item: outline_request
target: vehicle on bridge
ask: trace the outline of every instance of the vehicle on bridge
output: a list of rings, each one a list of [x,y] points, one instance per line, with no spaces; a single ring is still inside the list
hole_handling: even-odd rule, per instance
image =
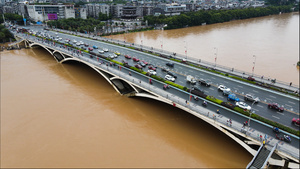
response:
[[[108,49],[107,48],[103,48],[104,53],[105,52],[108,52]]]
[[[172,76],[176,79],[178,77],[175,75],[176,74],[169,71],[166,73]]]
[[[247,94],[244,96],[244,100],[246,101],[255,102],[253,103],[257,103],[261,100],[257,97],[252,96],[254,95]]]
[[[145,67],[147,65],[145,64],[144,63],[140,61],[140,62],[137,63],[143,67]]]
[[[227,100],[231,100],[234,101],[239,102],[240,100],[236,95],[232,93],[233,94],[229,94],[227,98]]]
[[[139,69],[142,69],[142,66],[138,64],[136,64],[135,67]]]
[[[146,65],[148,65],[148,62],[147,62],[143,60],[140,61],[142,62]]]
[[[247,104],[243,102],[236,102],[236,106],[237,106],[245,110],[251,111],[251,106],[250,106]]]
[[[135,57],[133,57],[132,60],[136,62],[139,62],[139,59]]]
[[[98,49],[98,48],[95,44],[93,47],[94,49]]]
[[[156,68],[154,66],[150,65],[149,67],[148,65],[148,69],[155,71],[156,71]]]
[[[104,51],[100,49],[97,51],[102,54],[104,53]]]
[[[163,72],[168,72],[170,70],[167,68],[163,67],[161,68]]]
[[[280,104],[274,103],[269,103],[268,106],[268,108],[278,110],[276,111],[283,112],[284,111],[284,107],[279,105]]]
[[[210,84],[213,83],[207,80],[201,79],[198,80],[200,81],[198,81],[200,85],[204,85],[208,87],[212,85]]]
[[[166,75],[165,78],[166,80],[174,82],[175,80],[175,78],[170,75]]]
[[[293,118],[292,120],[292,124],[299,125],[300,125],[300,118]]]
[[[170,67],[174,67],[174,63],[172,63],[169,62],[165,64]]]
[[[227,91],[231,91],[231,89],[226,87],[227,86],[221,85],[219,85],[218,88],[219,91],[225,91],[223,90]]]
[[[151,75],[156,75],[157,73],[153,70],[148,70],[148,73]]]
[[[89,51],[93,51],[93,48],[89,47],[88,49]]]
[[[193,76],[189,75],[187,75],[186,79],[188,83],[195,84],[197,83],[195,82],[197,82]]]
[[[116,52],[113,53],[117,55],[119,56],[120,54],[120,52],[116,51]]]
[[[124,55],[125,58],[130,59],[131,59],[131,56],[130,56],[126,54],[127,55]]]

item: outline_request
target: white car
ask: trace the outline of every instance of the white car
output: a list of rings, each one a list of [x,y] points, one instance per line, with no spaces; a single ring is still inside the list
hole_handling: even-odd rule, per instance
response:
[[[75,44],[78,46],[82,45],[78,42]]]
[[[115,58],[113,54],[109,54],[109,56],[108,57],[112,59],[114,59]]]
[[[108,52],[108,49],[107,48],[103,48],[104,53],[105,52]]]
[[[102,54],[104,53],[104,51],[99,49],[98,52]]]
[[[156,75],[157,73],[153,70],[148,70],[148,73],[151,75]]]
[[[227,86],[221,85],[219,85],[218,88],[219,91],[223,91],[224,93],[224,90],[229,92],[230,90],[231,92],[231,89],[226,87]]]
[[[71,41],[75,44],[78,42],[75,40]]]
[[[165,78],[167,80],[174,82],[175,80],[175,78],[170,75],[166,75]]]
[[[251,111],[251,107],[245,103],[243,102],[236,102],[236,106],[237,106],[245,110],[245,109],[249,111]]]
[[[83,45],[84,45],[84,42],[83,41],[79,41],[80,44]]]

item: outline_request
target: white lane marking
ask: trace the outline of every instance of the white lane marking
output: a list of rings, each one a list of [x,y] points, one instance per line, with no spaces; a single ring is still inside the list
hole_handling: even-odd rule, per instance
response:
[[[217,78],[211,77],[209,78],[215,79]]]
[[[275,96],[271,95],[269,95],[269,97],[276,98]]]
[[[276,111],[276,113],[282,115],[283,117],[284,114],[280,112]]]
[[[259,107],[263,108],[263,106],[261,105],[256,105]]]
[[[215,90],[213,88],[209,88],[211,90]]]
[[[272,101],[272,99],[266,98],[268,100]],[[267,102],[266,100],[265,102]]]
[[[286,104],[285,105],[289,107],[293,107],[293,106]]]
[[[259,92],[255,90],[251,90],[254,91],[252,92],[259,93]]]
[[[259,110],[252,108],[252,110],[254,110],[256,112],[260,111]]]
[[[238,87],[243,88],[243,86],[237,85]]]
[[[276,118],[277,119],[281,119],[279,117],[272,115],[272,117]]]
[[[230,82],[226,81],[223,81],[223,82],[228,84]]]
[[[189,72],[193,72],[192,68],[191,70],[190,68]]]
[[[288,100],[289,103],[294,104],[296,103],[289,101]]]

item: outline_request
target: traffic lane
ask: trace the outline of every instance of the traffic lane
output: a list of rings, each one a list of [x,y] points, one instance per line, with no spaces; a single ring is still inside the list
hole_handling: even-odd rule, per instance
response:
[[[189,70],[189,73],[193,73],[193,71],[192,70]],[[228,83],[227,81],[224,81],[225,83],[227,82]],[[130,54],[134,56],[134,54]],[[234,91],[239,92],[237,90]],[[141,56],[140,54],[139,56]],[[187,73],[186,71],[185,73]],[[203,73],[202,75],[204,75]],[[184,85],[184,84],[181,84]],[[123,50],[122,50],[123,51]],[[123,53],[124,53],[124,52]]]

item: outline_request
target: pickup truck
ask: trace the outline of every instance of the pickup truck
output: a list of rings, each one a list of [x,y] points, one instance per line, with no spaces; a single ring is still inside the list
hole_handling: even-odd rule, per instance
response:
[[[188,74],[186,79],[188,80],[186,81],[192,84],[196,84],[196,82],[197,82],[193,76],[189,75]]]

